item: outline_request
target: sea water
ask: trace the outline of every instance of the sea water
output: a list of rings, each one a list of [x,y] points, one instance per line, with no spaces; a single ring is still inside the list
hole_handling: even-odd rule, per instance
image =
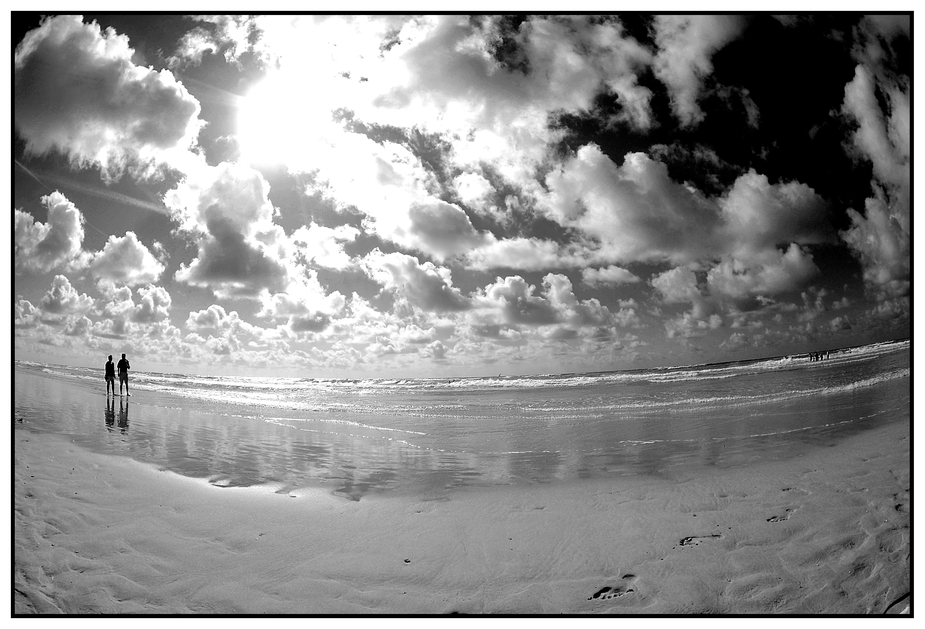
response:
[[[810,361],[805,355],[726,363],[600,373],[445,379],[346,379],[201,376],[132,371],[132,397],[106,399],[102,370],[15,361],[15,419],[34,429],[64,434],[85,447],[128,456],[221,486],[276,485],[281,492],[318,485],[355,500],[370,492],[413,491],[439,496],[458,487],[547,483],[605,476],[670,475],[703,467],[729,467],[792,457],[884,423],[908,419],[911,405],[910,344],[908,340],[837,350],[821,361]]]

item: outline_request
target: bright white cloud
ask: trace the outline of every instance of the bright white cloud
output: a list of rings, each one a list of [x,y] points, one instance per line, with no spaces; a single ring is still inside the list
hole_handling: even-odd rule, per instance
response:
[[[40,27],[28,33],[16,50],[14,58],[14,119],[16,128],[26,141],[26,153],[40,155],[56,150],[68,156],[76,166],[100,166],[104,178],[116,180],[127,167],[138,176],[151,174],[150,168],[161,163],[182,164],[192,159],[187,150],[195,141],[201,126],[198,103],[169,71],[159,71],[134,65],[128,39],[109,28],[102,30],[96,23],[84,24],[80,16],[64,16],[46,18]]]
[[[723,220],[725,224],[723,228],[725,247],[723,251],[742,256],[760,255],[774,249],[781,243],[819,244],[835,242],[835,233],[828,221],[826,203],[809,186],[795,182],[771,185],[767,177],[751,170],[736,180],[732,187],[719,201]]]
[[[863,266],[865,282],[883,299],[904,299],[911,288],[910,273],[911,247],[910,86],[896,80],[894,76],[878,67],[883,53],[879,40],[870,39],[863,55],[870,65],[858,64],[853,80],[846,86],[843,110],[858,125],[852,137],[856,151],[873,164],[872,196],[866,200],[864,215],[854,209],[847,210],[852,226],[840,235],[859,258]],[[903,24],[885,23],[876,25],[892,34],[903,33]],[[876,93],[882,95],[883,109]]]
[[[168,319],[170,310],[172,304],[172,300],[167,290],[162,287],[149,285],[148,286],[139,288],[138,292],[140,299],[140,303],[136,306],[131,318],[138,323],[151,323]]]
[[[743,299],[753,296],[772,296],[800,289],[818,274],[819,270],[808,253],[798,245],[792,243],[786,251],[771,249],[756,253],[749,257],[726,259],[710,269],[706,276],[711,295],[721,295],[735,299]]]
[[[16,270],[20,271],[47,272],[71,265],[82,266],[81,255],[81,247],[84,236],[84,219],[79,209],[62,194],[57,191],[40,199],[48,211],[48,223],[36,222],[31,214],[14,209],[14,233]]]
[[[130,285],[149,284],[155,282],[159,279],[165,268],[163,264],[157,260],[144,244],[140,242],[134,232],[129,231],[122,237],[111,235],[102,250],[92,255],[88,268],[96,277],[110,281]]]
[[[721,15],[660,15],[655,18],[655,36],[659,51],[655,59],[654,67],[656,76],[669,88],[673,110],[683,125],[693,125],[703,120],[704,114],[698,103],[704,79],[713,72],[711,57],[715,52],[740,35],[744,27],[744,21],[741,16]]]
[[[291,329],[296,332],[307,331],[318,331],[326,327],[332,316],[342,313],[346,303],[345,297],[337,291],[328,294],[319,282],[315,271],[302,271],[294,277],[286,287],[285,291],[271,294],[266,292],[261,298],[262,308],[258,316],[274,319],[285,318],[289,319]]]
[[[640,282],[640,278],[629,271],[619,266],[612,265],[605,268],[586,268],[582,270],[582,281],[589,286],[628,284]]]
[[[14,302],[13,319],[14,327],[19,328],[30,328],[35,326],[38,318],[41,312],[28,300],[21,298]]]
[[[44,312],[55,315],[65,315],[85,312],[93,306],[93,299],[87,295],[79,293],[71,284],[68,278],[62,275],[56,275],[50,288],[41,299],[40,305]]]
[[[666,166],[640,153],[627,153],[622,166],[617,166],[594,144],[584,146],[560,168],[549,174],[546,179],[551,194],[542,201],[549,216],[564,226],[578,229],[600,242],[599,258],[610,262],[655,261],[690,262],[715,251],[715,236],[720,219],[716,205],[697,191],[671,181]]]
[[[356,228],[346,225],[330,228],[313,223],[308,226],[299,227],[290,237],[290,241],[295,247],[294,257],[303,259],[306,263],[310,262],[322,267],[341,270],[354,266],[355,262],[344,250],[344,245],[355,240],[360,232]]]

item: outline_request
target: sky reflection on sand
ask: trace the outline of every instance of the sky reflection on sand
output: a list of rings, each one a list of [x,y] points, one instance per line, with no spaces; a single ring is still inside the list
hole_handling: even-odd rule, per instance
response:
[[[408,419],[362,416],[363,424],[278,418],[274,420],[252,416],[189,411],[164,398],[137,391],[132,399],[109,400],[89,388],[17,369],[15,380],[16,413],[29,429],[67,434],[79,445],[102,452],[125,455],[186,476],[207,479],[216,486],[276,485],[280,493],[306,486],[323,486],[337,495],[356,500],[371,492],[408,491],[436,499],[457,487],[546,483],[630,475],[669,476],[694,473],[701,467],[728,467],[791,457],[878,425],[909,417],[910,399],[908,376],[867,387],[744,409],[739,406],[666,410],[625,417],[559,420],[553,415],[547,418],[483,415],[421,422],[421,430],[414,432],[375,428]],[[907,351],[888,358],[893,368],[909,363]],[[533,397],[556,393],[530,392]]]

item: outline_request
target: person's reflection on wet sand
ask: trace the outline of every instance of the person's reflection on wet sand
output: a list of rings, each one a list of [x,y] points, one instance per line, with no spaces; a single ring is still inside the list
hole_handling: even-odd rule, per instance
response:
[[[128,428],[128,401],[120,399],[120,411],[118,425],[121,433],[125,434]]]
[[[113,428],[115,421],[114,402],[114,398],[107,397],[106,409],[105,414],[105,422],[107,429],[111,432]]]

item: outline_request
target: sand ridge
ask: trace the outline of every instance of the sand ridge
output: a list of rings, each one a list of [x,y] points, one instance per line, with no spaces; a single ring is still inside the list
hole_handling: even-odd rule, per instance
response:
[[[453,613],[616,614],[881,614],[908,610],[910,586],[909,427],[907,420],[872,430],[806,456],[744,468],[705,470],[689,477],[608,479],[485,489],[465,488],[434,500],[386,493],[351,502],[320,489],[275,493],[275,488],[220,488],[117,456],[90,453],[60,436],[30,432],[25,424],[14,426],[14,613],[276,614],[448,614]]]

